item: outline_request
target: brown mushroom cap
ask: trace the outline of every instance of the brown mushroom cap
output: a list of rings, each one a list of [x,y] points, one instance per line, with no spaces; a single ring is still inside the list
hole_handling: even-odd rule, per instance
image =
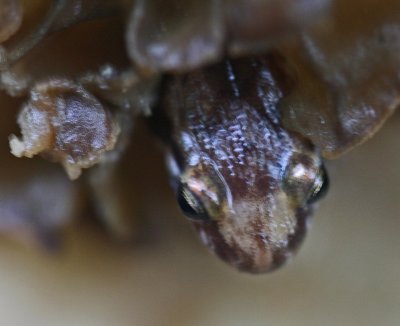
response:
[[[289,61],[289,68],[294,76],[294,85],[282,104],[281,109],[284,122],[288,128],[295,130],[310,138],[322,151],[325,157],[334,158],[371,137],[378,130],[399,104],[400,78],[400,3],[396,1],[387,1],[384,6],[376,1],[351,1],[351,7],[348,2],[340,0],[332,3],[330,19],[323,24],[314,26],[303,33],[301,38],[291,44],[285,45],[282,49]]]
[[[145,74],[152,73],[185,71],[220,60],[224,56],[248,55],[268,51],[278,51],[287,61],[286,66],[288,85],[286,95],[280,107],[285,126],[300,133],[309,138],[319,147],[326,158],[334,158],[373,135],[398,105],[400,55],[400,3],[395,0],[386,1],[384,6],[377,1],[313,0],[291,1],[243,1],[239,0],[223,1],[183,1],[135,0],[127,33],[127,45],[129,54],[135,66]]]

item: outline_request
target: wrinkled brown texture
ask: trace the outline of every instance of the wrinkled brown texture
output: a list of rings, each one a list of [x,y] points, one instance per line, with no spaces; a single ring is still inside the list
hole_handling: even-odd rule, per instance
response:
[[[373,135],[398,105],[399,80],[400,6],[397,1],[392,0],[383,4],[374,0],[349,2],[344,0],[328,1],[307,0],[299,1],[202,1],[177,1],[172,2],[155,1],[137,1],[134,6],[127,34],[128,51],[135,65],[144,72],[177,71],[188,70],[219,60],[226,55],[247,55],[261,51],[278,51],[287,58],[287,77],[290,86],[281,107],[285,125],[290,129],[295,130],[308,137],[319,147],[327,158],[334,158]]]
[[[353,1],[350,9],[347,2],[339,0],[333,3],[331,15],[324,25],[314,27],[303,33],[302,38],[282,49],[288,60],[288,71],[295,79],[293,87],[281,107],[282,114],[288,128],[295,130],[309,137],[323,152],[326,157],[333,158],[372,136],[399,104],[400,80],[400,3],[396,1],[386,1],[384,6],[378,1]]]
[[[29,51],[18,61],[0,73],[2,87],[12,96],[29,96],[30,90],[41,81],[57,83],[68,78],[69,83],[81,85],[107,106],[124,108],[122,116],[118,115],[118,122],[122,127],[122,135],[115,149],[103,157],[105,163],[82,180],[69,183],[63,173],[53,164],[47,164],[38,158],[31,160],[23,160],[10,156],[8,144],[4,149],[4,156],[16,160],[21,169],[27,170],[27,175],[20,171],[16,172],[25,178],[25,185],[38,183],[38,178],[33,179],[28,166],[42,165],[44,172],[49,171],[51,177],[47,178],[42,193],[50,191],[52,182],[58,190],[59,179],[72,189],[79,190],[79,197],[70,196],[66,191],[58,191],[58,195],[51,199],[60,208],[64,202],[69,204],[59,211],[64,214],[62,219],[56,214],[50,215],[43,211],[45,205],[39,206],[42,199],[38,199],[35,214],[27,217],[22,211],[16,221],[26,221],[17,228],[18,234],[27,235],[42,243],[47,241],[47,235],[55,236],[55,230],[63,227],[78,215],[78,203],[83,201],[92,202],[95,209],[95,215],[100,218],[114,236],[123,240],[129,240],[136,231],[136,221],[131,217],[135,212],[135,201],[130,198],[129,185],[125,183],[130,173],[119,169],[121,164],[122,150],[129,145],[128,137],[132,128],[132,118],[129,112],[149,111],[151,87],[141,82],[139,88],[145,88],[143,93],[130,85],[137,85],[140,80],[130,71],[123,43],[123,33],[124,29],[122,16],[115,12],[110,19],[100,7],[93,12],[88,22],[81,21],[76,25],[53,32],[60,27],[54,26],[40,40],[39,44]],[[24,18],[21,30],[4,46],[8,49],[18,48],[18,43],[22,41],[40,25],[42,20],[48,13],[50,2],[44,1],[26,1],[24,5]],[[18,198],[18,189],[25,186],[14,177],[16,190],[10,194],[11,205],[19,205],[21,199],[28,208],[32,201],[23,194]],[[87,8],[93,8],[94,2],[85,2],[82,10],[72,17],[70,23],[82,20]],[[7,210],[0,208],[0,229],[10,232],[6,219]],[[31,221],[37,214],[54,227],[47,228],[46,224],[35,226]],[[14,114],[8,118],[9,123],[16,118],[15,104],[10,106],[2,99],[2,106]],[[108,2],[98,1],[101,6],[110,7]],[[31,170],[37,174],[40,182],[41,171]],[[86,190],[93,191],[91,196],[87,197]],[[57,171],[56,177],[52,177],[53,168]],[[63,18],[55,22],[64,25]],[[94,19],[96,15],[100,15],[102,19]],[[2,176],[2,184],[8,184]],[[88,185],[81,189],[86,180]],[[13,132],[17,133],[18,129],[14,128]],[[140,109],[136,105],[140,101]],[[102,37],[92,37],[99,34]],[[56,219],[60,223],[53,223]]]
[[[58,232],[81,214],[85,197],[80,182],[71,182],[59,167],[43,160],[22,160],[10,155],[7,137],[12,132],[17,131],[17,127],[13,123],[17,108],[21,101],[10,98],[0,91],[0,100],[3,110],[2,118],[0,122],[0,153],[1,157],[0,164],[0,232],[14,237],[30,245],[37,244],[50,249],[57,244],[57,236]]]
[[[20,113],[18,119],[22,134],[22,139],[17,139],[13,134],[10,138],[10,145],[12,153],[17,157],[25,156],[30,158],[40,153],[51,160],[62,164],[71,179],[76,179],[81,173],[81,169],[90,167],[101,161],[104,153],[114,148],[120,129],[110,112],[94,97],[78,85],[74,84],[67,80],[55,80],[39,84],[32,90],[29,102],[25,104]]]
[[[264,1],[260,0],[228,0],[222,1],[214,0],[202,1],[192,0],[188,1],[180,0],[167,1],[159,0],[138,0],[134,2],[130,21],[127,31],[127,43],[128,53],[137,67],[144,72],[185,71],[220,60],[224,55],[252,54],[270,49],[276,41],[281,41],[283,37],[297,32],[298,28],[306,26],[313,22],[318,21],[326,14],[329,4],[329,0],[287,0],[283,1],[275,0]]]
[[[277,82],[274,69],[280,58],[265,56],[261,57],[230,60],[166,80],[160,110],[154,113],[156,119],[166,119],[160,124],[170,125],[169,138],[165,139],[168,150],[171,165],[170,171],[180,206],[192,221],[202,240],[213,252],[230,264],[244,272],[263,273],[279,267],[295,254],[305,235],[307,222],[312,212],[312,189],[318,184],[322,189],[323,181],[319,176],[323,170],[321,159],[318,152],[309,141],[298,134],[289,132],[282,127],[278,107],[282,94],[280,86]],[[182,189],[194,194],[194,198],[185,196]],[[190,211],[201,211],[200,217]]]
[[[0,86],[11,96],[27,96],[37,83],[68,79],[71,83],[83,85],[90,97],[94,97],[108,108],[112,107],[119,122],[127,122],[120,128],[123,136],[114,149],[102,158],[102,164],[92,171],[89,182],[99,213],[114,232],[122,238],[131,236],[133,228],[123,222],[133,210],[134,200],[129,200],[129,185],[124,176],[142,158],[136,155],[122,170],[119,160],[129,144],[134,113],[148,113],[158,95],[158,75],[186,71],[220,61],[226,56],[250,56],[263,51],[278,52],[286,61],[283,68],[284,72],[279,78],[284,86],[280,109],[286,127],[310,138],[328,158],[333,158],[373,135],[397,106],[399,87],[399,39],[400,5],[394,0],[383,2],[372,0],[363,1],[327,0],[246,0],[216,1],[107,0],[35,1],[23,0],[23,24],[18,28],[18,19],[12,23],[2,20],[6,31],[0,57]],[[9,198],[18,205],[33,203],[24,189],[18,196],[18,187],[29,189],[31,183],[38,183],[31,173],[18,173],[25,176],[24,182],[16,180],[16,186]],[[62,196],[50,198],[55,201],[74,200],[68,187],[58,188],[63,181],[57,177],[45,179],[53,183]],[[43,219],[49,219],[49,225],[62,225],[68,219],[59,218],[58,213],[51,216],[42,213]],[[84,137],[88,126],[78,122],[79,137]],[[25,222],[29,229],[31,220],[22,211],[20,220]],[[65,216],[72,216],[65,205],[61,206]],[[0,210],[5,217],[11,204]],[[91,155],[89,148],[83,148],[82,155]],[[46,175],[46,169],[52,169],[44,164],[44,170],[36,175]],[[41,214],[44,206],[39,206],[36,216]],[[47,139],[43,145],[50,146],[51,140]],[[49,192],[47,183],[41,189]],[[52,217],[61,223],[51,223]],[[8,108],[6,100],[3,105]]]

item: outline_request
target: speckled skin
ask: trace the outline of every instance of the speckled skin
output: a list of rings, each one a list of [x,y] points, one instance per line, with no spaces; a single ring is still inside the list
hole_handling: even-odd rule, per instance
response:
[[[272,66],[277,67],[275,58],[262,57],[229,61],[182,75],[172,76],[164,83],[164,94],[155,116],[163,122],[165,132],[163,136],[169,147],[168,164],[176,190],[183,185],[193,193],[207,213],[207,218],[192,220],[203,242],[220,257],[240,270],[256,273],[269,271],[279,266],[290,258],[304,238],[307,219],[312,209],[309,199],[309,195],[316,182],[321,182],[322,163],[318,154],[307,140],[281,127],[278,106],[283,94],[271,71]]]

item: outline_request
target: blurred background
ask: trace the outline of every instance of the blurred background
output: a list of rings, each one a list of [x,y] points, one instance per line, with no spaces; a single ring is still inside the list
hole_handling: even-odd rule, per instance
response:
[[[139,241],[131,244],[117,244],[87,215],[73,222],[63,236],[63,250],[50,253],[3,238],[0,244],[0,314],[3,325],[244,325],[397,325],[400,318],[400,256],[398,252],[400,245],[400,200],[400,144],[398,140],[400,118],[398,114],[391,118],[382,130],[371,140],[335,161],[327,162],[331,178],[331,189],[317,211],[311,229],[303,247],[292,263],[271,274],[254,276],[239,273],[212,256],[201,244],[178,210],[168,186],[160,151],[142,126],[138,126],[133,151],[138,159],[130,161],[132,172],[132,194],[139,202],[139,216],[144,219],[139,227]]]
[[[102,10],[92,12],[99,17],[123,4],[130,6],[133,1],[70,1],[65,13],[55,20],[49,35],[11,68],[0,73],[0,85],[16,98],[0,93],[2,116],[0,123],[0,325],[82,326],[237,325],[398,325],[400,318],[400,168],[400,113],[394,114],[375,137],[336,160],[327,162],[331,183],[330,191],[317,210],[306,241],[292,262],[269,275],[249,275],[237,272],[209,253],[180,212],[168,183],[161,147],[140,120],[135,126],[132,145],[108,185],[90,189],[87,170],[79,181],[70,182],[60,166],[40,159],[18,159],[9,154],[8,135],[20,132],[15,120],[19,109],[36,81],[59,77],[76,78],[110,63],[125,69],[133,66],[125,47],[132,46],[130,55],[141,56],[140,47],[125,43],[126,20],[111,15],[108,19],[73,25],[91,13],[91,5],[101,4]],[[387,1],[385,6],[376,1],[281,1],[269,20],[260,14],[259,20],[249,21],[257,40],[258,24],[264,22],[272,34],[260,35],[279,39],[288,26],[291,32],[324,16],[320,14],[334,3],[334,25],[324,24],[316,33],[339,30],[338,38],[322,37],[321,48],[334,64],[317,68],[329,77],[344,71],[347,83],[336,94],[361,101],[360,109],[374,122],[388,106],[376,104],[370,111],[376,93],[383,102],[398,103],[398,60],[400,33],[398,0]],[[8,13],[9,20],[1,20],[0,51],[18,48],[18,42],[43,20],[51,1],[21,1],[25,13],[4,10],[6,4],[15,4],[19,1],[1,0],[0,17]],[[316,109],[306,104],[311,113],[325,110],[329,121],[336,117],[337,108],[316,102]],[[172,28],[180,17],[183,24],[203,26],[203,16],[194,21],[190,15],[172,15]],[[163,13],[155,8],[148,17],[157,31],[166,27],[158,22]],[[114,216],[128,211],[129,222],[97,217],[101,214]],[[381,32],[370,39],[371,27],[386,19]],[[152,38],[138,30],[136,42],[151,42]],[[231,1],[254,9],[263,2]],[[238,6],[232,21],[246,17]],[[175,44],[175,38],[166,33],[166,38],[157,41]],[[318,88],[309,87],[312,100],[317,93],[325,100]],[[120,7],[117,11],[125,17],[131,11]],[[22,25],[15,37],[7,40],[19,27],[18,16]],[[164,64],[151,57],[148,64]],[[382,85],[382,93],[368,91]],[[346,52],[334,51],[341,48],[343,39]],[[360,119],[359,128],[369,127]],[[121,241],[116,241],[110,234],[114,232]],[[126,241],[132,234],[136,235],[134,241]],[[188,5],[208,3],[188,1]],[[322,128],[332,126],[323,120]],[[322,132],[315,130],[317,141]],[[171,52],[183,50],[172,46]],[[304,115],[307,127],[309,115]],[[198,8],[189,6],[196,13]],[[167,3],[160,0],[158,6]]]

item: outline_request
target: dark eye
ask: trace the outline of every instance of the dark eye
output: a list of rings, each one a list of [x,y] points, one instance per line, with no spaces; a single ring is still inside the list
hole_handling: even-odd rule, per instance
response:
[[[299,154],[293,158],[287,167],[282,180],[283,182],[283,188],[288,195],[292,198],[303,204],[311,204],[322,198],[326,193],[328,189],[329,183],[328,177],[325,169],[321,161],[314,158],[316,157]]]
[[[314,183],[314,187],[313,188],[310,196],[308,200],[308,203],[313,203],[324,197],[329,187],[329,180],[328,175],[324,167],[321,167],[320,173],[319,174]]]
[[[181,183],[178,188],[177,198],[179,206],[185,215],[189,218],[193,220],[200,221],[211,221],[208,214],[200,200],[186,185]]]

